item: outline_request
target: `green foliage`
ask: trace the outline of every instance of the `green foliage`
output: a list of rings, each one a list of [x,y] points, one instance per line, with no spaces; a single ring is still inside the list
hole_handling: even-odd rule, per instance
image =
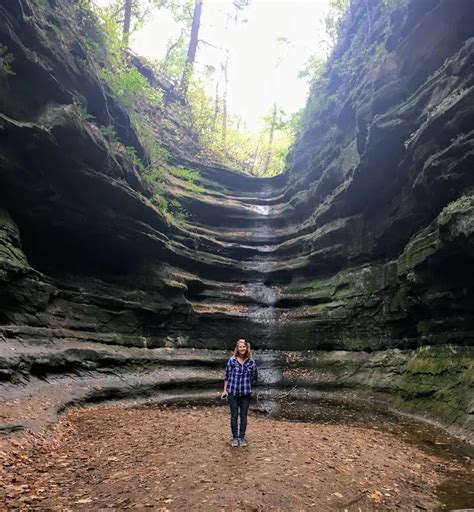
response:
[[[110,142],[114,143],[118,142],[118,139],[116,131],[114,126],[110,125],[106,126],[100,126],[99,128],[103,136]]]
[[[164,198],[166,175],[172,175],[182,181],[186,189],[194,193],[203,193],[203,187],[198,184],[199,176],[193,170],[167,165],[170,154],[159,142],[161,135],[156,123],[162,124],[168,116],[163,113],[163,91],[150,85],[146,77],[127,61],[120,23],[122,1],[113,4],[107,9],[94,8],[91,15],[89,0],[80,0],[82,5],[78,10],[83,40],[90,55],[90,61],[129,114],[141,142],[146,150],[146,157],[141,161],[133,147],[127,147],[126,152],[136,170],[155,186],[157,194],[156,204],[164,211],[178,211],[178,206]],[[223,98],[217,95],[214,99],[206,93],[206,80],[210,83],[216,70],[209,68],[199,82],[191,75],[186,104],[173,103],[174,117],[179,119],[182,132],[176,132],[176,144],[182,143],[180,137],[197,137],[203,148],[201,156],[253,174],[277,174],[283,170],[287,151],[293,139],[296,123],[279,109],[276,116],[266,116],[264,128],[257,134],[251,133],[242,126],[239,120],[227,113]],[[161,73],[166,70],[167,78],[176,83],[183,77],[186,64],[187,39],[190,32],[194,4],[194,0],[178,1],[167,0],[155,2],[159,7],[168,6],[177,21],[182,24],[182,30],[175,41],[170,43],[167,55],[157,66]],[[120,142],[112,118],[109,125],[100,127],[101,132],[108,141],[116,144]],[[83,119],[88,119],[86,106],[78,100],[77,105]],[[152,2],[142,2],[142,7],[149,8]]]
[[[273,139],[270,143],[270,126],[272,118],[271,112],[264,119],[264,127],[257,133],[249,131],[236,117],[225,112],[223,99],[219,97],[212,97],[207,94],[202,82],[192,79],[189,86],[188,95],[188,108],[183,110],[180,115],[180,119],[184,120],[185,126],[188,130],[198,135],[200,143],[203,147],[201,158],[217,159],[227,165],[242,172],[257,175],[274,175],[283,171],[287,152],[293,140],[295,126],[282,110],[278,109],[277,115],[274,123],[274,132]]]
[[[94,122],[94,116],[89,113],[87,107],[87,103],[84,97],[77,93],[73,93],[73,103],[78,114],[80,118],[83,122]]]
[[[138,157],[137,152],[135,148],[131,146],[125,146],[126,151],[130,160],[132,164],[135,168],[137,170],[141,173],[139,174],[145,175],[147,171],[147,169],[141,159],[141,158]]]
[[[162,167],[151,167],[143,170],[145,176],[148,181],[158,186],[161,190],[168,174],[174,176],[183,182],[183,186],[188,190],[197,194],[203,193],[205,189],[196,183],[201,179],[200,173],[196,170],[183,167],[178,167],[164,164]]]
[[[170,200],[166,197],[165,192],[167,176],[172,175],[178,178],[182,183],[185,189],[195,194],[199,194],[203,193],[205,189],[196,183],[202,177],[198,171],[182,167],[171,166],[166,164],[160,167],[153,167],[142,170],[146,180],[155,186],[156,194],[154,200],[155,205],[161,210],[170,221],[183,221],[187,218],[188,214],[177,199]]]
[[[156,175],[160,165],[169,158],[169,154],[157,141],[153,128],[153,122],[147,111],[159,111],[163,105],[163,94],[161,90],[151,87],[146,78],[134,67],[127,62],[122,42],[120,29],[115,21],[104,10],[98,9],[92,10],[88,0],[79,0],[74,6],[83,42],[90,55],[88,63],[96,66],[97,73],[109,86],[119,101],[128,112],[141,142],[146,149],[147,157],[143,160],[139,157],[135,148],[131,146],[123,146],[131,163],[138,173],[146,178]],[[83,122],[90,122],[95,119],[87,112],[87,105],[85,99],[77,93],[73,98],[73,102]],[[112,144],[121,145],[113,118],[110,118],[110,125],[98,127],[104,137]],[[156,195],[156,205],[167,215],[168,202],[163,195],[163,190],[157,186]]]
[[[115,19],[105,10],[98,9],[95,11],[96,23],[100,28],[101,38],[97,38],[97,29],[89,29],[83,39],[94,60],[99,62],[99,74],[108,84],[125,108],[132,111],[136,110],[137,101],[143,100],[153,107],[162,107],[163,95],[161,90],[151,87],[147,79],[134,67],[128,63],[124,54],[125,49],[121,37],[121,30]]]
[[[323,21],[326,37],[323,41],[319,41],[319,45],[324,44],[328,50],[328,54],[333,51],[339,41],[341,30],[341,22],[350,5],[350,0],[330,0],[329,5],[329,9]],[[326,71],[326,59],[319,54],[311,55],[304,65],[297,77],[309,79],[313,83],[321,78]]]
[[[168,209],[173,217],[175,219],[179,222],[185,221],[189,216],[185,209],[182,206],[177,199],[170,201],[169,204]]]
[[[132,33],[141,28],[144,24],[146,20],[152,13],[154,9],[160,8],[168,4],[167,0],[132,0],[131,9],[131,22],[130,32]],[[114,0],[101,10],[105,15],[111,19],[119,26],[123,21],[124,12],[124,0]]]
[[[182,181],[185,188],[190,191],[197,194],[204,192],[204,188],[195,183],[200,179],[200,174],[196,171],[189,169],[178,167],[174,167],[164,163],[162,152],[168,153],[155,142],[151,152],[155,155],[155,159],[150,161],[145,165],[143,161],[137,155],[135,148],[130,146],[126,147],[126,151],[131,162],[134,167],[148,182],[153,184],[155,189],[154,204],[167,216],[168,220],[183,220],[186,216],[185,212],[178,200],[169,201],[166,196],[166,183],[168,175],[174,175]]]
[[[181,80],[187,60],[187,43],[186,32],[184,29],[178,36],[176,40],[169,42],[166,53],[166,57],[158,63],[158,68],[161,73],[170,78],[171,81],[177,82]]]
[[[330,76],[333,83],[343,80],[349,80],[361,70],[368,61],[374,65],[385,56],[386,48],[386,42],[390,34],[390,17],[386,16],[387,24],[380,36],[371,44],[366,43],[366,34],[356,35],[350,40],[348,49],[334,59],[325,60],[314,54],[307,62],[305,66],[299,73],[299,78],[311,78],[311,88],[306,108],[297,122],[300,129],[307,129],[317,117],[333,110],[336,106],[336,90],[329,93],[327,89]],[[328,13],[324,19],[324,25],[327,38],[328,48],[332,52],[339,43],[342,32],[342,22],[351,16],[350,5],[350,0],[330,0]],[[385,8],[390,9],[407,0],[381,0]],[[366,3],[367,9],[364,9],[363,14],[367,19],[369,31],[371,25],[369,9],[372,4]],[[357,51],[354,51],[354,46],[357,46]]]
[[[336,99],[336,95],[327,95],[323,94],[319,96],[314,96],[310,98],[306,107],[305,115],[306,119],[313,117],[320,113],[333,107]]]
[[[151,106],[158,107],[162,106],[163,96],[163,92],[150,86],[147,79],[136,69],[123,62],[114,69],[107,68],[103,70],[102,75],[123,105],[128,109],[133,109],[137,100],[141,98],[148,102]]]
[[[189,38],[190,36],[194,10],[194,0],[148,0],[148,6],[154,2],[158,7],[165,8],[170,12],[179,28],[168,43],[165,56],[161,61],[157,62],[157,67],[160,73],[166,76],[172,81],[179,82],[183,76],[187,60],[187,54]]]
[[[123,4],[121,0],[105,9],[94,8],[95,27],[91,26],[91,16],[81,12],[83,39],[93,62],[98,65],[98,73],[109,86],[129,114],[141,142],[146,150],[147,156],[141,166],[135,153],[128,153],[136,169],[156,185],[157,193],[162,194],[163,173],[174,173],[166,163],[170,156],[167,150],[159,143],[160,133],[156,126],[157,113],[163,110],[163,91],[151,86],[145,77],[125,59],[120,20]],[[190,75],[186,105],[173,104],[174,116],[180,120],[182,133],[176,133],[176,144],[182,144],[181,138],[196,135],[203,150],[200,155],[252,174],[261,174],[263,167],[268,174],[275,174],[283,170],[286,154],[293,139],[294,127],[287,119],[278,119],[274,127],[274,134],[269,141],[268,119],[260,133],[253,134],[240,125],[240,121],[227,113],[222,97],[213,98],[206,93],[206,82],[210,84],[217,69],[209,68],[199,81]],[[172,82],[179,83],[185,71],[187,46],[193,16],[194,0],[170,0],[153,2],[149,0],[141,3],[143,8],[149,9],[153,3],[159,7],[167,7],[181,26],[181,31],[169,46],[166,57],[154,66]],[[191,176],[185,177],[182,170],[173,174],[183,180],[190,191],[201,194],[202,189]],[[99,128],[110,142],[118,142],[112,119],[111,126]],[[139,4],[133,5],[135,16],[139,16]],[[162,124],[167,115],[158,115]],[[90,0],[80,0],[86,3]]]
[[[309,127],[315,116],[332,107],[335,101],[335,95],[328,95],[327,91],[328,79],[328,72],[327,59],[322,58],[318,53],[310,57],[305,64],[304,68],[300,70],[298,77],[309,79],[311,84],[309,97],[305,109],[293,117],[293,121],[296,130],[305,129]],[[319,43],[325,43],[328,48],[329,52],[332,52],[339,42],[341,31],[341,23],[344,16],[348,10],[350,5],[350,0],[330,0],[328,12],[324,18],[323,22],[327,39]],[[337,61],[332,63],[331,71],[335,72],[340,75],[348,75],[356,71],[354,63],[341,58]]]
[[[158,194],[153,197],[152,202],[155,206],[157,206],[162,213],[169,219],[169,201],[162,195],[158,195]]]
[[[15,75],[12,69],[12,65],[14,61],[14,57],[12,53],[8,53],[8,47],[4,45],[0,44],[0,77],[6,77],[9,75]]]
[[[340,31],[341,33],[340,26],[341,20],[343,16],[348,10],[350,2],[349,0],[330,0],[328,12],[324,19],[324,27],[329,40],[328,43],[331,51],[336,46],[339,41]]]
[[[135,111],[131,117],[132,121],[141,141],[147,152],[147,159],[148,167],[152,168],[160,165],[168,161],[170,157],[169,151],[158,143],[158,136],[155,132],[154,125],[152,120],[145,112]]]
[[[303,130],[308,128],[314,120],[315,117],[333,106],[335,102],[336,96],[335,94],[329,95],[327,91],[328,78],[326,69],[325,68],[321,75],[313,80],[307,103],[304,109],[295,115],[292,122],[296,125],[296,130]]]
[[[203,193],[205,189],[201,186],[195,183],[200,179],[201,175],[198,171],[192,169],[181,167],[171,167],[168,169],[171,174],[180,179],[184,182],[184,186],[189,190],[197,194]]]
[[[326,69],[326,64],[325,60],[318,56],[312,55],[306,62],[303,68],[298,72],[298,78],[308,78],[312,82],[319,79],[324,73]]]
[[[108,53],[107,48],[107,43],[100,17],[100,13],[94,9],[90,0],[77,0],[71,3],[71,13],[75,19],[75,24],[81,37],[83,43],[92,58],[88,60],[88,64],[96,64],[100,66],[105,65],[105,61]],[[61,40],[62,37],[61,30],[55,32]]]

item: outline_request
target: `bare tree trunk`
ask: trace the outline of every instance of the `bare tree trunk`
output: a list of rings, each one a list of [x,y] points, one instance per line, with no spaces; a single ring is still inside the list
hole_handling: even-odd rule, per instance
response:
[[[222,132],[222,146],[224,150],[226,148],[227,130],[227,104],[228,82],[228,70],[229,54],[229,50],[226,50],[226,58],[225,63],[223,67],[224,81],[223,104],[223,109]]]
[[[202,9],[203,0],[195,0],[195,4],[194,9],[192,25],[190,40],[188,48],[186,66],[183,74],[182,85],[182,91],[185,96],[189,86],[189,82],[190,76],[195,60],[198,43],[199,39],[198,38],[199,34],[200,24]]]
[[[273,144],[276,121],[277,109],[277,105],[278,104],[274,103],[272,117],[270,126],[269,141],[269,147],[265,161],[264,168],[264,174],[266,175],[269,169],[272,160]]]
[[[217,125],[217,121],[219,113],[219,103],[220,99],[219,94],[220,78],[216,83],[215,102],[214,106],[213,125],[213,129],[215,132]]]
[[[255,170],[257,163],[257,161],[259,158],[260,144],[261,140],[260,138],[255,149],[251,163],[250,172],[252,175],[256,175]]]
[[[165,62],[169,59],[172,52],[180,43],[184,35],[184,29],[183,29],[180,34],[176,41],[169,46],[166,52],[164,59]]]
[[[123,33],[123,43],[126,48],[128,48],[131,22],[132,8],[132,0],[125,0],[124,6],[124,10]]]
[[[195,61],[196,51],[197,51],[198,39],[202,9],[203,0],[195,0],[195,5],[191,32],[190,43],[188,48],[187,59],[188,64],[193,65]]]

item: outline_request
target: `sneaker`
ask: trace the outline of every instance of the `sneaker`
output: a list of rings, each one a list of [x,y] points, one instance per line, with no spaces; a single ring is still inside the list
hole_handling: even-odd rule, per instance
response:
[[[240,440],[239,438],[239,445],[240,447],[244,447],[248,446],[248,443],[245,438],[241,438]]]
[[[232,447],[238,447],[239,445],[239,440],[238,438],[234,438],[232,441]]]

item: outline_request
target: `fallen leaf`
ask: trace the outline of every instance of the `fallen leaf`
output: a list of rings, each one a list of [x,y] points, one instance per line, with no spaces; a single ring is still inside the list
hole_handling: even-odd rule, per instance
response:
[[[90,498],[84,498],[79,500],[78,500],[74,503],[78,504],[82,504],[91,503],[92,501],[92,499]]]

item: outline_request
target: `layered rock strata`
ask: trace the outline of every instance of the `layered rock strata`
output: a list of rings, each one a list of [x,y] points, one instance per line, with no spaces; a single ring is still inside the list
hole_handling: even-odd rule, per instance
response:
[[[257,179],[191,159],[177,150],[173,162],[199,170],[205,192],[196,194],[179,179],[169,178],[168,195],[179,200],[189,215],[184,221],[170,223],[153,202],[153,190],[134,167],[123,147],[133,147],[139,157],[145,154],[126,112],[99,77],[92,57],[74,24],[74,5],[64,0],[41,2],[19,0],[0,7],[0,41],[14,60],[0,75],[0,333],[4,356],[0,374],[9,390],[14,383],[70,373],[104,383],[103,368],[116,370],[124,387],[138,377],[137,389],[159,389],[161,374],[160,347],[228,349],[243,335],[258,349],[311,351],[309,366],[300,354],[293,365],[282,354],[281,371],[273,384],[382,393],[387,401],[402,409],[431,415],[457,432],[472,433],[473,396],[474,280],[470,271],[474,258],[474,206],[472,165],[474,157],[474,11],[470,0],[443,0],[390,2],[354,1],[339,44],[308,101],[305,125],[291,152],[286,173],[275,178]],[[110,143],[98,127],[113,125],[121,145]],[[209,386],[217,385],[218,375],[207,369],[199,374]],[[303,381],[285,378],[284,372],[298,367],[305,372]],[[87,113],[77,104],[78,95],[85,101]],[[66,347],[81,354],[77,362]],[[226,360],[216,352],[216,366]]]

